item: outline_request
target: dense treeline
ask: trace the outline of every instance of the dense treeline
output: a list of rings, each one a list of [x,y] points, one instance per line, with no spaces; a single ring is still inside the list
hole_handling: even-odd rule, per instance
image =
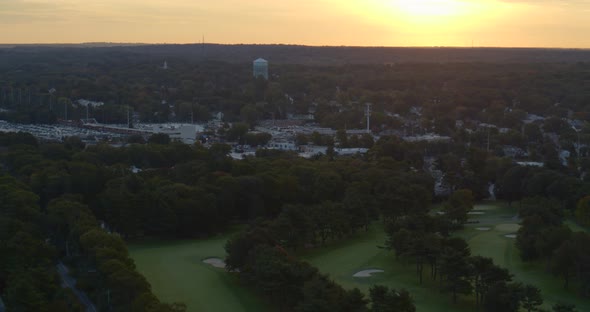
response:
[[[61,118],[77,119],[85,117],[86,109],[75,102],[80,98],[104,102],[105,106],[90,108],[90,115],[103,123],[125,123],[129,106],[144,121],[203,121],[211,119],[211,113],[223,112],[227,121],[243,121],[250,124],[264,118],[284,118],[290,113],[308,114],[311,110],[322,125],[340,129],[363,127],[365,102],[374,103],[372,119],[375,131],[400,128],[405,122],[393,114],[412,120],[415,131],[434,130],[442,134],[451,134],[459,130],[454,123],[456,119],[465,121],[478,120],[514,130],[503,134],[493,133],[493,141],[518,141],[523,126],[522,119],[528,112],[548,116],[587,119],[589,91],[584,83],[588,77],[590,69],[587,63],[493,63],[488,59],[480,63],[462,62],[441,62],[382,64],[388,62],[362,61],[330,66],[302,65],[297,59],[281,64],[271,59],[271,80],[252,80],[251,61],[261,55],[254,55],[240,63],[231,63],[235,58],[216,61],[206,59],[196,61],[184,55],[167,57],[167,53],[152,55],[130,49],[90,49],[70,50],[65,55],[48,48],[22,55],[7,53],[3,61],[14,57],[16,65],[3,67],[0,82],[0,107],[12,110],[0,114],[16,122],[46,123]],[[535,125],[528,126],[526,135],[535,135]],[[416,115],[412,107],[421,108],[420,116]],[[161,68],[167,58],[169,69]],[[553,122],[548,128],[560,124]],[[71,61],[63,62],[64,56]],[[434,55],[441,52],[435,49]]]
[[[285,293],[297,293],[289,304],[302,310],[315,305],[341,309],[356,307],[381,311],[376,300],[389,301],[392,293],[408,294],[375,287],[370,294],[371,304],[357,291],[346,291],[313,268],[291,256],[299,249],[322,245],[345,238],[365,229],[377,218],[383,219],[389,238],[387,244],[401,260],[416,263],[417,278],[422,281],[426,273],[457,301],[460,295],[474,295],[478,303],[488,311],[540,305],[535,287],[514,282],[511,275],[488,259],[472,256],[465,241],[452,237],[453,231],[461,228],[475,200],[484,197],[487,182],[496,182],[498,196],[510,202],[529,196],[554,197],[530,204],[521,200],[522,231],[532,228],[529,236],[519,233],[518,247],[532,245],[532,258],[544,256],[551,271],[575,282],[584,295],[586,254],[578,250],[585,242],[585,236],[562,230],[560,219],[586,194],[587,183],[560,172],[545,168],[522,167],[474,148],[467,149],[449,145],[404,142],[397,137],[383,137],[363,156],[344,158],[328,155],[306,160],[284,152],[260,150],[256,156],[237,161],[228,157],[229,146],[218,144],[206,149],[199,145],[188,145],[151,138],[147,144],[130,144],[119,149],[106,144],[86,146],[77,138],[69,138],[63,143],[38,144],[29,134],[0,134],[2,169],[30,187],[39,196],[30,199],[40,217],[58,256],[67,260],[75,267],[80,284],[100,307],[107,307],[157,311],[182,310],[181,306],[164,305],[154,297],[146,280],[136,272],[122,239],[201,237],[223,232],[233,221],[254,223],[251,229],[228,243],[228,267],[239,271],[242,279],[280,304],[286,304]],[[440,215],[432,212],[434,180],[418,168],[427,167],[426,158],[455,152],[466,161],[451,161],[443,156],[436,160],[449,169],[453,163],[457,173],[455,191],[440,207]],[[584,216],[588,199],[578,202],[578,215]],[[410,295],[404,295],[400,306],[413,307]],[[536,222],[552,234],[527,226]],[[560,252],[549,257],[547,251],[557,248]],[[325,292],[312,296],[315,290],[324,288]],[[563,267],[579,269],[565,272]]]
[[[81,161],[69,161],[71,153],[80,151],[79,140],[70,140],[63,145],[40,145],[28,134],[0,134],[1,161],[2,169],[15,175],[30,186],[4,174],[0,178],[0,294],[9,311],[78,311],[83,308],[69,288],[61,288],[56,265],[61,259],[73,268],[78,282],[76,286],[86,292],[100,311],[185,311],[183,304],[168,305],[160,303],[151,291],[149,283],[136,270],[133,262],[129,257],[125,243],[119,235],[106,231],[90,210],[81,201],[91,201],[105,179],[112,175],[96,166],[87,166]]]
[[[440,289],[451,294],[453,302],[457,302],[459,295],[467,296],[473,295],[478,306],[485,311],[519,311],[521,306],[528,310],[533,309],[543,303],[539,289],[532,285],[526,285],[513,281],[512,276],[507,270],[494,264],[492,259],[479,256],[472,256],[470,249],[466,241],[451,235],[452,231],[462,227],[467,219],[467,214],[473,207],[474,198],[470,190],[459,190],[450,196],[449,200],[443,204],[439,214],[431,214],[429,202],[420,203],[414,200],[420,208],[383,215],[388,237],[386,245],[393,250],[399,260],[415,262],[418,281],[422,284],[425,270],[429,271],[431,280],[437,281]]]
[[[360,312],[364,311],[383,312],[416,312],[413,300],[406,290],[397,290],[378,285],[371,287],[369,299],[356,288],[347,291],[331,280],[327,275],[319,273],[317,269],[291,255],[282,246],[275,236],[276,226],[281,221],[276,221],[269,224],[257,224],[248,230],[228,241],[226,245],[227,255],[226,259],[227,269],[234,272],[239,272],[240,280],[245,284],[264,294],[274,304],[282,310],[291,311],[341,311]]]
[[[38,197],[24,185],[11,177],[0,173],[0,295],[9,311],[79,311],[81,307],[77,304],[77,300],[71,291],[60,287],[61,282],[55,268],[57,256],[56,249],[47,243],[44,228],[45,218],[37,203]]]
[[[590,258],[590,251],[587,247],[590,242],[590,234],[583,232],[573,232],[568,226],[563,224],[564,214],[559,201],[540,197],[524,198],[520,203],[519,215],[523,219],[517,235],[517,246],[520,251],[521,258],[526,261],[541,260],[546,263],[545,269],[564,280],[563,287],[567,289],[573,284],[576,291],[582,296],[586,297],[590,296]]]
[[[133,261],[129,256],[126,244],[119,235],[108,232],[102,228],[92,213],[88,208],[73,197],[63,197],[51,201],[48,206],[47,211],[52,240],[66,259],[76,264],[78,271],[78,286],[87,292],[93,300],[98,309],[108,311],[147,311],[176,312],[185,311],[185,307],[181,304],[168,305],[160,303],[156,296],[152,293],[150,285],[147,281],[136,269]]]
[[[257,218],[276,219],[270,228],[282,246],[290,250],[312,245],[318,245],[343,238],[367,227],[378,215],[377,207],[408,191],[415,192],[410,196],[430,198],[433,181],[428,177],[407,169],[408,160],[403,155],[394,160],[389,150],[375,150],[369,163],[363,159],[322,157],[307,161],[287,153],[258,153],[258,157],[235,161],[228,157],[229,146],[215,145],[208,150],[198,145],[189,146],[173,142],[134,144],[121,148],[115,148],[108,145],[85,146],[79,139],[69,138],[62,144],[39,144],[28,134],[0,134],[3,144],[1,158],[3,169],[27,183],[39,195],[38,204],[44,212],[52,242],[57,248],[58,254],[74,267],[80,285],[100,308],[134,309],[139,306],[162,310],[182,308],[164,305],[155,300],[145,279],[137,273],[120,236],[136,239],[146,237],[179,238],[204,236],[222,232],[232,220],[249,221]],[[362,294],[346,292],[309,266],[306,280],[320,288],[327,285],[337,293],[335,303],[349,295],[363,303]],[[392,300],[390,290],[379,289],[374,295],[377,300]],[[406,181],[420,181],[423,187],[405,188]],[[408,294],[408,307],[414,307]]]

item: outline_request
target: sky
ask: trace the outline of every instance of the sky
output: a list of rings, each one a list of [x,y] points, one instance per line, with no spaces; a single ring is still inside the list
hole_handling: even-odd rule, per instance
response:
[[[192,43],[204,41],[211,43],[236,44],[240,43],[325,45],[336,46],[469,46],[590,48],[590,0],[0,0],[0,43],[71,43],[94,42],[161,43]]]

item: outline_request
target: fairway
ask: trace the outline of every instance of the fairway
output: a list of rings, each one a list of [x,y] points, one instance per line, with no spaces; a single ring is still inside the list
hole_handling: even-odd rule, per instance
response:
[[[411,263],[404,264],[395,259],[394,253],[385,249],[379,249],[377,245],[384,245],[385,239],[385,234],[381,226],[376,223],[368,232],[363,232],[353,239],[338,243],[320,250],[316,250],[302,256],[306,260],[318,268],[322,273],[326,273],[339,284],[346,288],[352,288],[356,287],[368,295],[369,288],[375,284],[384,285],[395,288],[406,288],[415,300],[416,307],[418,312],[443,311],[472,311],[466,299],[461,298],[458,305],[453,305],[450,295],[440,293],[436,283],[431,281],[429,275],[429,270],[425,268],[424,277],[424,284],[420,286],[415,271],[415,265]],[[368,269],[381,269],[385,272],[375,274],[370,277],[352,277],[359,271]]]
[[[487,214],[472,216],[471,219],[480,222],[476,224],[469,224],[457,235],[466,239],[471,247],[472,254],[493,258],[495,263],[508,269],[514,276],[514,280],[534,285],[541,289],[545,303],[543,307],[550,310],[551,305],[561,301],[576,304],[578,311],[590,311],[590,300],[585,300],[575,294],[572,290],[568,291],[563,288],[563,280],[546,272],[546,262],[525,263],[520,259],[519,252],[515,244],[516,240],[505,236],[517,233],[519,221],[516,217],[517,211],[515,207],[511,208],[504,204],[498,203],[494,205],[485,205]],[[574,226],[573,222],[564,222],[575,231],[584,229]],[[491,227],[490,231],[483,232],[475,229],[482,226]],[[475,209],[480,209],[478,204]],[[488,209],[493,206],[496,209]]]
[[[230,236],[224,235],[212,239],[151,244],[130,245],[130,252],[140,271],[152,285],[155,294],[164,302],[185,302],[189,311],[270,311],[271,307],[245,287],[238,284],[236,277],[201,261],[214,257],[223,259],[226,255],[223,247]],[[366,294],[372,285],[379,284],[395,288],[405,288],[413,295],[418,312],[461,311],[474,311],[473,298],[459,296],[458,304],[452,303],[450,294],[441,293],[436,282],[430,279],[428,267],[424,271],[424,282],[421,286],[416,275],[414,264],[396,260],[393,252],[377,247],[384,245],[386,236],[380,223],[375,223],[368,232],[360,232],[354,237],[323,248],[300,253],[300,256],[346,288],[358,288]],[[477,222],[469,224],[456,235],[467,240],[474,254],[492,258],[494,262],[509,269],[517,281],[533,284],[541,289],[545,301],[544,308],[549,309],[551,304],[561,301],[576,304],[578,311],[590,311],[590,301],[582,299],[572,292],[563,290],[561,280],[544,271],[544,263],[522,263],[515,245],[515,239],[506,237],[517,232],[519,225],[515,209],[502,204],[476,205],[475,211],[483,213],[470,215],[470,220]],[[368,277],[352,277],[356,273],[364,270],[384,270]]]
[[[458,305],[452,304],[450,294],[441,294],[437,284],[431,281],[427,267],[424,273],[424,285],[419,285],[414,263],[405,264],[395,258],[394,252],[376,247],[384,244],[386,236],[381,226],[376,223],[369,232],[361,233],[355,238],[312,252],[302,256],[322,272],[329,274],[336,282],[347,288],[357,287],[367,294],[370,286],[380,284],[396,288],[406,288],[412,295],[415,300],[417,311],[433,312],[444,311],[474,311],[474,304],[471,297],[460,297]],[[505,237],[516,233],[519,227],[515,208],[510,208],[503,204],[488,203],[474,207],[474,211],[479,213],[470,215],[470,220],[478,223],[469,224],[456,235],[467,240],[472,250],[472,255],[480,255],[492,258],[494,262],[509,269],[517,281],[533,284],[541,289],[545,301],[544,308],[549,309],[552,304],[562,301],[575,304],[579,311],[590,311],[590,301],[578,297],[571,291],[564,291],[561,280],[544,271],[544,264],[536,263],[530,264],[521,262],[514,238]],[[356,278],[351,276],[360,270],[380,269],[385,271],[366,278]]]
[[[166,242],[151,244],[138,244],[129,246],[130,253],[136,264],[138,269],[149,281],[155,294],[165,303],[182,302],[187,304],[188,312],[206,311],[233,312],[267,311],[271,310],[264,301],[251,292],[246,287],[239,285],[235,276],[201,261],[212,257],[225,258],[225,252],[223,247],[230,235],[224,235],[212,239],[177,242]]]

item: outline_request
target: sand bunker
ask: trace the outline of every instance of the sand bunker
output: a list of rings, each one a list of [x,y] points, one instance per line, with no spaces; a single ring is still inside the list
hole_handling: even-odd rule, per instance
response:
[[[375,269],[369,269],[371,270],[366,270],[360,271],[354,274],[353,277],[362,277],[364,278],[369,277],[373,276],[371,275],[377,273],[381,273],[385,272],[383,270]]]
[[[506,232],[517,232],[520,227],[520,225],[516,224],[500,224],[495,227],[496,230]]]
[[[498,207],[494,205],[483,204],[481,205],[475,205],[473,209],[475,211],[487,211],[494,210],[498,209]]]
[[[514,239],[518,236],[515,234],[508,234],[504,236],[507,238],[509,238]]]
[[[226,266],[225,262],[222,259],[218,258],[210,258],[202,260],[204,261],[202,262],[205,263],[217,268],[222,268],[223,270]]]
[[[481,211],[471,211],[466,214],[471,215],[482,215],[486,213],[482,211]]]
[[[492,228],[486,227],[478,227],[474,229],[477,229],[475,230],[482,231],[488,231]]]

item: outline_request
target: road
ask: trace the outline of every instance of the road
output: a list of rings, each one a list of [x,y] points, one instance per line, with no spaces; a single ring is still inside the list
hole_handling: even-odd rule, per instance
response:
[[[57,265],[57,270],[62,280],[62,286],[70,288],[76,296],[82,305],[83,304],[85,307],[85,312],[99,312],[96,308],[85,293],[79,290],[75,287],[76,281],[74,278],[69,275],[69,271],[67,267],[60,261]]]

